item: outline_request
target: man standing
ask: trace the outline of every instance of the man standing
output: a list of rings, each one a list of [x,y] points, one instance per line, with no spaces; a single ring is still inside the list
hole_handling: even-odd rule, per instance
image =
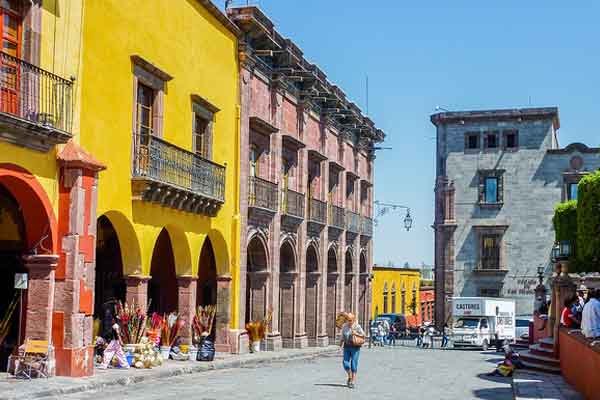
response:
[[[589,300],[586,304],[583,309],[581,326],[584,336],[589,339],[600,339],[600,289],[593,289],[588,293]]]

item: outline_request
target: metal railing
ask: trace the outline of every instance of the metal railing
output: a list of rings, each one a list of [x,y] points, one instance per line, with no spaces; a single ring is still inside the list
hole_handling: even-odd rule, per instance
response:
[[[361,216],[361,234],[367,236],[372,236],[373,232],[373,221],[370,217]]]
[[[327,203],[320,200],[313,198],[309,198],[309,220],[315,222],[321,223],[322,224],[326,224],[327,218]]]
[[[294,216],[300,218],[304,218],[304,194],[288,189],[283,191],[282,192],[282,213],[288,215]]]
[[[135,139],[133,176],[147,177],[163,183],[175,186],[219,201],[224,202],[225,182],[225,167],[203,158],[191,152],[178,147],[162,139],[149,135],[141,135],[137,134]]]
[[[258,177],[252,176],[249,179],[249,186],[248,201],[249,206],[262,208],[277,211],[278,201],[278,185],[274,183]]]
[[[0,112],[50,128],[54,128],[70,134],[72,126],[72,82],[8,54],[0,52]]]
[[[345,229],[345,213],[344,208],[333,205],[329,205],[329,225],[336,227],[340,229]]]
[[[354,233],[360,233],[360,218],[359,214],[350,211],[346,211],[346,230],[347,230]]]

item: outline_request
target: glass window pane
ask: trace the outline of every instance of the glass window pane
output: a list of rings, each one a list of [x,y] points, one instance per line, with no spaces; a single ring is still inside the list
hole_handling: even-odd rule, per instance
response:
[[[4,37],[13,38],[11,39],[17,40],[18,36],[18,20],[14,17],[8,14],[4,14],[3,19],[3,31]]]
[[[7,40],[3,40],[2,47],[2,51],[5,53],[10,55],[14,57],[17,57],[17,50],[18,48],[16,43]]]
[[[495,203],[498,201],[497,190],[498,181],[497,178],[493,177],[494,178],[486,178],[485,181],[485,202],[488,203]]]
[[[578,184],[576,183],[571,183],[569,186],[569,200],[577,200],[578,188]]]

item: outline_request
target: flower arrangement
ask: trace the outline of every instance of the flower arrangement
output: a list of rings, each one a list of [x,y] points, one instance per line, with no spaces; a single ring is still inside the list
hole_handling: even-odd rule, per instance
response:
[[[19,298],[18,293],[15,293],[14,297],[11,303],[10,303],[4,316],[0,321],[0,346],[4,342],[11,328],[11,322],[12,316],[16,308]]]
[[[139,344],[146,333],[146,325],[147,315],[140,307],[136,307],[134,303],[131,304],[119,302],[116,306],[116,317],[119,327],[119,335],[123,344]]]
[[[163,315],[163,321],[161,331],[161,342],[162,346],[173,347],[180,336],[181,330],[184,324],[184,320],[180,318],[176,312],[172,312],[167,315]]]
[[[151,343],[157,346],[160,344],[161,333],[164,322],[164,318],[159,313],[154,312],[151,317],[148,321],[147,332],[147,336]]]
[[[255,342],[263,340],[268,332],[272,319],[272,311],[269,311],[266,316],[261,320],[248,322],[245,327],[247,332],[249,336],[250,342]]]
[[[203,336],[204,337],[210,335],[213,326],[216,313],[216,306],[212,305],[205,306],[198,306],[196,309],[195,314],[193,318],[192,327],[194,338],[194,343],[199,344]]]

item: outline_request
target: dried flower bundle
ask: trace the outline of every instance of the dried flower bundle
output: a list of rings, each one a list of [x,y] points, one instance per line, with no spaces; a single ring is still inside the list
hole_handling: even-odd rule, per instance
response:
[[[173,347],[180,336],[181,330],[184,324],[184,320],[180,318],[176,312],[172,312],[167,315],[163,315],[163,323],[161,333],[161,345],[166,346]]]
[[[138,306],[136,307],[134,303],[131,304],[119,302],[116,306],[116,318],[120,327],[119,334],[121,339],[124,344],[136,344],[140,343],[146,332],[146,326],[147,314]]]
[[[7,308],[6,313],[0,321],[0,345],[3,343],[11,329],[11,324],[12,316],[15,310],[19,300],[18,292],[16,291],[12,301]]]
[[[269,311],[263,320],[256,321],[252,321],[246,324],[245,328],[249,336],[250,342],[254,342],[262,340],[265,338],[269,328],[272,321],[272,311]]]
[[[206,306],[198,306],[195,312],[193,319],[192,327],[194,336],[194,342],[199,343],[201,336],[209,335],[212,330],[216,313],[216,305],[208,305]]]

